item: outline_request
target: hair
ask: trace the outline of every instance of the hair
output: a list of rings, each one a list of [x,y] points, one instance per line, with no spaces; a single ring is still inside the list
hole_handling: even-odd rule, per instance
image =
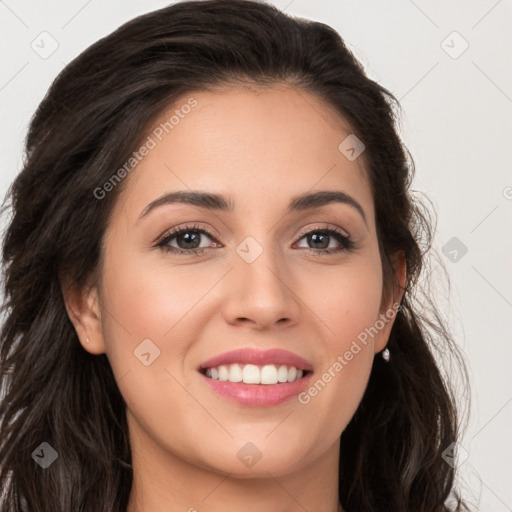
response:
[[[443,451],[458,439],[462,431],[454,391],[441,366],[452,360],[466,377],[464,361],[432,298],[427,294],[419,301],[420,275],[432,248],[432,217],[427,207],[409,190],[415,170],[413,160],[397,133],[399,102],[389,91],[371,79],[335,30],[323,23],[289,16],[270,4],[248,0],[202,0],[177,3],[133,19],[85,50],[59,73],[32,118],[25,143],[24,166],[8,190],[2,212],[12,209],[2,245],[4,284],[3,322],[0,339],[0,420],[0,509],[5,512],[42,511],[125,512],[133,476],[124,402],[106,355],[92,355],[82,348],[66,310],[61,287],[63,272],[81,287],[100,266],[103,236],[116,200],[126,184],[126,178],[100,200],[94,194],[130,156],[153,119],[186,94],[234,85],[268,87],[286,84],[320,98],[347,121],[352,131],[365,145],[364,160],[373,196],[385,291],[398,282],[391,263],[394,254],[403,250],[408,271],[404,293],[387,345],[393,357],[388,364],[376,356],[363,400],[340,438],[339,497],[345,512],[436,512],[468,509],[455,490],[455,469],[443,459]],[[44,470],[32,459],[41,442],[48,442],[58,454],[57,461]]]

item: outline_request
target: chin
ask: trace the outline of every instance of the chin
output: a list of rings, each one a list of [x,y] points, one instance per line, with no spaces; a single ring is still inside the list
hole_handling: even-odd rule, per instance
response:
[[[243,479],[256,478],[269,478],[269,473],[273,476],[280,476],[289,474],[303,467],[304,461],[296,451],[292,452],[287,450],[286,453],[267,453],[271,450],[258,450],[252,444],[246,443],[239,448],[233,453],[231,450],[223,455],[224,463],[219,464],[218,460],[203,460],[204,465],[210,470],[223,474],[230,474],[231,478]]]

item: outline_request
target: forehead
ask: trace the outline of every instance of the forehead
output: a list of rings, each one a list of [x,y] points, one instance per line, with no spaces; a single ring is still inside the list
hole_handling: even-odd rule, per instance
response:
[[[176,190],[193,189],[228,195],[234,199],[236,208],[249,206],[252,199],[262,207],[287,206],[289,197],[314,190],[337,189],[358,197],[358,201],[365,204],[368,212],[373,218],[373,204],[363,156],[350,161],[340,149],[340,145],[351,135],[350,126],[334,109],[312,94],[292,86],[277,86],[262,88],[232,88],[215,91],[192,92],[182,96],[152,121],[142,140],[150,142],[151,149],[130,173],[128,186],[121,199],[124,206],[140,210],[158,195]]]

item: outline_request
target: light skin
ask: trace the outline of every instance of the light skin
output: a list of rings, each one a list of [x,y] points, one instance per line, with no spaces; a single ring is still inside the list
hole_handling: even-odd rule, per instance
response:
[[[315,381],[347,351],[357,336],[401,300],[406,270],[403,258],[395,258],[395,269],[400,285],[385,297],[372,198],[362,156],[351,162],[337,147],[351,133],[350,128],[331,108],[311,94],[287,85],[263,89],[235,87],[215,92],[199,92],[185,96],[153,123],[156,127],[192,95],[199,104],[133,169],[117,202],[105,234],[101,267],[88,288],[63,287],[67,309],[84,349],[93,354],[106,353],[126,403],[134,478],[128,512],[232,512],[293,511],[340,512],[338,489],[339,438],[363,397],[375,354],[385,348],[393,322],[392,318],[307,405],[294,398],[272,407],[254,407],[234,403],[208,389],[196,368],[209,358],[237,348],[286,349],[312,362]],[[138,221],[146,206],[164,194],[180,190],[220,193],[235,204],[230,212],[177,203],[160,205]],[[286,212],[292,197],[321,190],[346,192],[363,208],[366,219],[350,204],[334,202],[309,210]],[[188,254],[175,254],[154,246],[169,230],[194,224],[212,235],[198,235],[203,252],[195,255],[181,236],[168,241],[167,246],[189,250]],[[305,230],[322,234],[327,229],[341,229],[356,245],[355,250],[326,253],[327,248],[343,248],[343,244],[332,234],[316,242],[301,233]],[[161,354],[147,367],[133,353],[145,338],[159,348]],[[236,250],[247,237],[254,239],[263,252],[249,264]],[[236,454],[250,441],[262,456],[251,468],[244,465]]]

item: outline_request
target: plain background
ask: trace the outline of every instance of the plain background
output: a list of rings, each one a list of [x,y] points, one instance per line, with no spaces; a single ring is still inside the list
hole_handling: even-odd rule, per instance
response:
[[[363,64],[370,77],[385,86],[400,100],[403,110],[400,132],[416,163],[416,176],[411,189],[427,194],[438,212],[435,246],[452,280],[448,298],[443,298],[442,312],[469,361],[472,391],[471,417],[462,445],[458,462],[467,497],[480,502],[479,509],[491,512],[512,511],[512,444],[510,430],[512,423],[512,273],[509,268],[512,262],[512,181],[510,149],[512,145],[512,3],[506,0],[458,1],[453,2],[397,0],[382,2],[376,0],[273,0],[274,4],[289,14],[322,21],[336,29]],[[0,31],[2,70],[0,77],[1,143],[0,193],[2,197],[21,166],[23,142],[30,118],[58,72],[89,45],[137,15],[168,5],[169,1],[143,0],[117,0],[27,1],[0,0]],[[40,54],[54,45],[59,45],[50,56]]]

